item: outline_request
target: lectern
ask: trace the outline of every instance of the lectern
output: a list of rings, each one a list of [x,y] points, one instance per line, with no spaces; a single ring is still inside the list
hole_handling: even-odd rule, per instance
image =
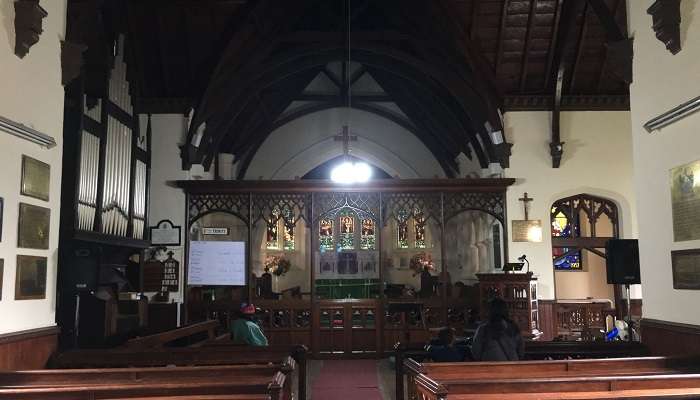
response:
[[[482,321],[488,317],[488,300],[494,297],[500,297],[507,303],[511,319],[518,325],[521,330],[523,337],[534,340],[538,339],[542,334],[539,329],[537,294],[537,278],[534,278],[532,272],[525,273],[482,273],[476,274],[479,280],[480,304]]]

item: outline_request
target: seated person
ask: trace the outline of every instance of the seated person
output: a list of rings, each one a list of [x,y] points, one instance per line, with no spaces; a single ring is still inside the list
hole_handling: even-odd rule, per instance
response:
[[[488,320],[480,324],[476,331],[473,341],[471,351],[473,359],[477,361],[516,361],[522,358],[524,350],[524,344],[518,327],[514,322],[510,320],[508,314],[507,303],[499,298],[494,298],[489,301],[489,313]]]
[[[251,304],[242,303],[237,319],[233,321],[231,328],[232,340],[237,344],[245,344],[255,346],[267,346],[268,342],[260,327],[253,321],[253,317],[256,311],[255,306]]]
[[[466,348],[456,343],[453,329],[449,327],[444,327],[439,331],[437,339],[432,340],[430,345],[427,346],[427,350],[431,359],[436,362],[460,362],[465,360],[467,353]]]

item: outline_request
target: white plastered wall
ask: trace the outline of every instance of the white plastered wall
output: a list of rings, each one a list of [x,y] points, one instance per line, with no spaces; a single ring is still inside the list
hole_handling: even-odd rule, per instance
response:
[[[700,324],[700,313],[696,307],[700,302],[700,291],[682,290],[673,289],[670,251],[675,250],[700,248],[700,240],[673,243],[670,184],[670,169],[700,159],[700,112],[651,134],[642,127],[647,121],[676,106],[700,95],[700,0],[681,0],[681,29],[682,51],[673,56],[654,35],[651,16],[646,14],[646,10],[653,2],[649,0],[628,1],[630,32],[634,37],[634,82],[630,89],[634,160],[634,178],[639,217],[640,258],[644,293],[644,317],[688,324]]]
[[[616,203],[620,217],[620,235],[624,238],[636,238],[637,229],[634,194],[632,180],[632,143],[629,112],[562,112],[561,117],[561,135],[565,145],[560,168],[554,170],[549,150],[551,139],[551,112],[510,112],[505,114],[505,125],[507,140],[514,144],[510,161],[510,168],[506,170],[506,176],[516,178],[516,182],[507,192],[508,227],[509,233],[509,259],[513,262],[522,254],[527,254],[531,270],[538,276],[539,298],[552,300],[555,296],[549,221],[551,204],[558,199],[582,193],[586,193],[610,199]],[[532,198],[529,219],[541,219],[543,227],[543,241],[539,243],[512,242],[512,220],[524,219],[522,202],[518,201],[525,191]],[[634,288],[633,297],[642,297],[639,288]]]
[[[353,109],[349,114],[344,108],[335,108],[304,116],[284,125],[270,134],[253,159],[246,173],[246,179],[292,179],[302,176],[315,167],[344,153],[342,143],[334,140],[334,136],[340,134],[344,125],[349,123],[351,135],[357,135],[359,140],[350,142],[351,154],[382,169],[391,175],[406,179],[444,177],[444,172],[433,155],[414,134],[389,120],[368,112]]]
[[[1,0],[0,7],[0,115],[45,133],[55,138],[57,146],[48,150],[0,131],[0,197],[4,198],[4,210],[2,222],[2,240],[0,244],[0,258],[4,259],[4,270],[2,282],[2,298],[0,302],[0,334],[55,325],[55,296],[61,184],[63,117],[64,91],[61,85],[60,42],[65,33],[66,0],[42,0],[40,4],[49,14],[43,21],[43,32],[38,43],[34,45],[23,60],[14,55],[15,40],[14,27],[14,1]],[[18,214],[20,202],[51,208],[49,250],[17,249]],[[14,300],[17,254],[47,257],[46,298],[38,300]],[[51,173],[49,202],[20,195],[21,161],[23,154],[50,164]]]

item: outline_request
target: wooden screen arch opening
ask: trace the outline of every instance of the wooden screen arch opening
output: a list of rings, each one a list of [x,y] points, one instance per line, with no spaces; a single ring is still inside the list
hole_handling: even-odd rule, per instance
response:
[[[605,326],[605,315],[615,314],[617,304],[621,304],[619,290],[613,285],[607,284],[605,246],[607,241],[619,237],[619,223],[617,205],[611,200],[586,194],[579,194],[558,200],[552,204],[550,212],[552,251],[552,259],[555,277],[556,317],[557,335],[572,338],[582,336],[589,339]]]

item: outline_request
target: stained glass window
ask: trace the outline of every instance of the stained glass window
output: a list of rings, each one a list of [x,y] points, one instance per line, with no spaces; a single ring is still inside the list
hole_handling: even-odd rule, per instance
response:
[[[370,219],[362,219],[362,226],[360,242],[360,249],[365,250],[375,250],[376,246],[375,241],[375,225],[374,220]]]
[[[266,241],[267,243],[266,248],[269,250],[279,250],[278,231],[277,221],[267,221],[267,230]]]
[[[321,251],[332,250],[334,246],[333,239],[333,220],[329,219],[321,219],[319,223],[319,237],[320,249]]]
[[[294,215],[291,209],[285,209],[283,213],[283,224],[284,234],[283,249],[286,251],[291,251],[295,250],[294,222]]]
[[[554,268],[557,270],[582,270],[581,254],[581,250],[576,251],[569,253],[569,251],[573,249],[567,248],[553,248],[553,258]]]
[[[409,220],[410,214],[406,211],[403,210],[398,213],[396,221],[397,223],[397,249],[409,249]]]
[[[415,248],[422,249],[426,248],[426,229],[425,227],[426,223],[424,215],[418,209],[414,215],[414,220],[415,242]]]
[[[349,212],[341,213],[340,220],[340,230],[339,241],[340,249],[345,250],[350,250],[355,248],[354,243],[354,235],[355,229],[354,225],[355,221],[353,216]]]
[[[560,210],[552,209],[552,237],[571,237],[571,225],[566,215]]]

